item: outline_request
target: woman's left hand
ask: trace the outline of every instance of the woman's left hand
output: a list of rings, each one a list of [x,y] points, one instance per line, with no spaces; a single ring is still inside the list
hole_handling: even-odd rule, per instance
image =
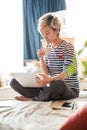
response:
[[[38,85],[43,87],[44,86],[48,83],[50,83],[50,77],[49,79],[48,75],[40,74],[42,73],[37,73],[36,76],[36,82]]]

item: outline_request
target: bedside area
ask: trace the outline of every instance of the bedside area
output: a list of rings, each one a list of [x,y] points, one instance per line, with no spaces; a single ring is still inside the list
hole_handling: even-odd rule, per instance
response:
[[[85,80],[81,80],[80,83],[80,89],[82,90],[86,90],[87,92],[87,79]]]
[[[0,87],[0,100],[5,99],[14,99],[15,96],[20,95],[20,94],[13,90],[10,86],[5,86],[7,87]]]

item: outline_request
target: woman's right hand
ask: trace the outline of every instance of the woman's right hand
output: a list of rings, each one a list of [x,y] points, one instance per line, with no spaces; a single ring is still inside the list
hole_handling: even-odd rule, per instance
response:
[[[44,57],[45,53],[44,49],[42,47],[41,49],[37,50],[37,54],[40,59],[42,59]]]

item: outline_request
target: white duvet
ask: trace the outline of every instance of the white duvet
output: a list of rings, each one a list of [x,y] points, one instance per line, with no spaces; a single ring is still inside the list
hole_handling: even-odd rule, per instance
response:
[[[0,108],[0,130],[58,130],[59,126],[63,123],[70,114],[72,114],[72,110],[53,110],[52,107],[52,102],[42,102],[26,101],[19,101],[13,100],[13,104],[10,108],[9,106],[4,108]]]
[[[70,115],[74,113],[76,109],[71,110],[73,109],[70,108],[70,109],[61,108],[61,106],[63,102],[59,101],[51,102],[53,101],[48,102],[44,102],[26,101],[8,100],[7,103],[5,103],[6,106],[5,107],[1,107],[2,106],[4,106],[4,104],[0,104],[0,122],[0,130],[59,130],[59,129],[62,124]],[[72,100],[70,100],[70,101],[78,103],[79,101],[80,105],[86,102],[87,104],[87,94],[86,94],[84,99],[84,95],[82,92],[82,97]]]

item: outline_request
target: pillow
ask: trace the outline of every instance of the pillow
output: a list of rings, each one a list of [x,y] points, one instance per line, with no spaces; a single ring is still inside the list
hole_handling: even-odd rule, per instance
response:
[[[87,130],[87,104],[77,110],[74,114],[67,119],[60,128],[59,130]]]

